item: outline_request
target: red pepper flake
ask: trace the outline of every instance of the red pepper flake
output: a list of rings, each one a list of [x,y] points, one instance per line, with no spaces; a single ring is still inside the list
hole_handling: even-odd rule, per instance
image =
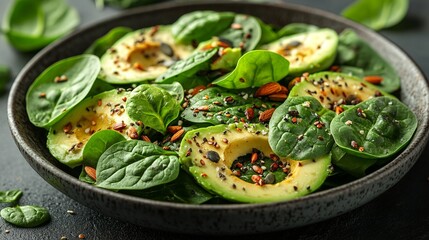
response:
[[[122,99],[123,102],[126,102],[127,101],[127,97],[125,95]]]
[[[358,151],[359,149],[359,152],[363,152],[364,151],[364,147],[360,146],[362,147],[359,147]]]
[[[205,173],[202,173],[201,176],[205,178],[209,176]]]
[[[158,31],[159,29],[159,25],[155,26],[150,29],[150,33],[149,34],[150,36],[154,36]]]
[[[281,159],[275,154],[270,154],[270,159],[274,160],[272,161],[277,161]]]
[[[98,99],[97,104],[98,106],[102,106],[102,100],[100,99]]]
[[[359,147],[358,143],[356,141],[352,140],[351,142],[351,146],[356,149],[360,148]]]
[[[67,134],[71,133],[71,131],[73,127],[71,123],[72,122],[70,122],[66,124],[63,128],[64,133]]]
[[[258,155],[255,151],[254,153],[252,153],[251,159],[251,163],[254,164],[258,159]]]

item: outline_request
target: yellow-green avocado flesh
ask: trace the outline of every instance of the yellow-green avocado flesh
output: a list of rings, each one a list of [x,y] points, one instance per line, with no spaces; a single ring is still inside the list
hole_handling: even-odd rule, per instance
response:
[[[329,155],[316,159],[300,161],[285,159],[279,159],[290,164],[290,172],[287,177],[283,181],[273,184],[267,184],[261,185],[247,182],[234,175],[230,168],[233,162],[239,157],[251,153],[253,148],[260,150],[265,156],[270,156],[270,154],[274,154],[269,145],[268,140],[268,129],[259,124],[253,124],[247,125],[241,124],[219,125],[189,131],[183,138],[179,154],[182,166],[194,177],[199,184],[207,190],[231,201],[252,203],[271,202],[290,200],[313,192],[321,186],[328,175],[331,160]],[[208,151],[216,151],[220,157],[218,162],[211,161],[207,156]]]

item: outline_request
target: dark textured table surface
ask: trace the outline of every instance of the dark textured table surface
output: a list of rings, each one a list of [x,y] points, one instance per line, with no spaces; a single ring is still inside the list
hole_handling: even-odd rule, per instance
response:
[[[8,96],[7,92],[0,95],[0,190],[13,189],[22,189],[24,194],[19,204],[31,204],[46,206],[51,214],[52,220],[47,224],[37,228],[17,228],[0,219],[0,239],[60,239],[64,236],[68,239],[78,239],[79,234],[84,234],[87,239],[191,239],[195,237],[191,236],[153,230],[119,221],[102,215],[78,203],[64,195],[44,181],[26,162],[19,152],[12,139],[7,122],[6,108]],[[291,239],[429,239],[429,147],[427,147],[420,159],[407,175],[394,187],[369,203],[359,208],[335,218],[315,224],[299,228],[271,234],[245,236],[252,239],[286,238]],[[379,32],[398,45],[413,58],[425,74],[429,76],[429,13],[429,0],[410,0],[410,8],[406,19],[396,27]],[[120,10],[109,8],[101,10],[95,8],[93,0],[69,0],[70,4],[76,6],[81,16],[81,28],[93,22],[101,20],[118,13]],[[33,55],[16,52],[1,37],[0,42],[0,65],[7,65],[11,67],[14,77]],[[297,3],[338,13],[353,0],[283,0],[286,2]],[[0,19],[2,19],[10,0],[0,0]],[[67,211],[71,210],[76,214],[71,214]]]

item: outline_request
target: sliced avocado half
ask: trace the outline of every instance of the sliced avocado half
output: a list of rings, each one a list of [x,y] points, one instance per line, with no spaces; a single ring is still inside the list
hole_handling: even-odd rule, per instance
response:
[[[70,167],[75,167],[81,164],[83,160],[82,155],[83,148],[93,133],[101,130],[108,129],[116,130],[128,139],[138,137],[141,128],[131,120],[125,111],[125,107],[127,96],[129,96],[129,92],[123,91],[119,91],[115,89],[97,95],[86,99],[80,103],[61,120],[50,128],[47,139],[47,146],[52,155],[61,162]]]
[[[311,96],[317,99],[323,106],[325,108],[335,111],[337,106],[350,105],[355,105],[361,102],[374,97],[386,95],[391,96],[376,87],[376,86],[348,74],[333,72],[319,72],[306,77],[301,77],[299,82],[292,88],[289,94],[289,97],[304,96]]]
[[[299,75],[305,72],[313,73],[328,68],[335,60],[338,42],[338,35],[333,29],[320,29],[314,31],[306,32],[292,35],[281,38],[271,43],[262,46],[262,49],[273,51],[285,57],[290,62],[289,71],[289,75]]]
[[[137,30],[127,34],[118,40],[101,58],[101,71],[98,78],[113,84],[124,84],[133,83],[156,79],[160,75],[166,71],[172,64],[178,60],[186,58],[193,52],[194,48],[190,45],[185,45],[176,43],[172,35],[170,26],[154,26],[154,27]]]
[[[182,165],[196,180],[199,184],[207,190],[217,194],[228,200],[239,202],[252,202],[250,203],[283,201],[293,199],[311,193],[320,187],[328,175],[331,160],[329,155],[321,157],[317,159],[299,161],[277,158],[271,149],[268,142],[268,129],[262,125],[258,124],[240,124],[218,125],[190,131],[186,134],[182,141],[179,153]],[[232,166],[236,161],[239,158],[255,151],[256,150],[265,156],[270,156],[280,164],[289,166],[288,173],[284,180],[268,184],[263,182],[252,182],[246,181],[241,178],[232,169],[237,166]],[[261,177],[264,174],[255,172],[254,175]],[[271,171],[271,169],[266,169],[263,171]],[[246,171],[254,171],[253,168]],[[256,167],[257,171],[261,171]]]

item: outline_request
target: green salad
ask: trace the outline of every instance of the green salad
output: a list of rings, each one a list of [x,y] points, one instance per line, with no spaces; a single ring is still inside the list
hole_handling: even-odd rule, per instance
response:
[[[47,146],[54,158],[71,168],[81,169],[80,180],[104,189],[155,200],[195,204],[239,202],[264,202],[285,201],[343,184],[366,175],[379,168],[395,157],[410,141],[417,126],[417,119],[413,112],[395,96],[400,86],[400,80],[393,67],[351,29],[338,32],[332,29],[301,23],[291,23],[285,26],[272,26],[253,16],[230,12],[196,11],[184,15],[171,25],[155,26],[139,29],[117,27],[95,41],[84,53],[56,62],[37,77],[27,92],[26,105],[29,119],[34,125],[47,130]]]

